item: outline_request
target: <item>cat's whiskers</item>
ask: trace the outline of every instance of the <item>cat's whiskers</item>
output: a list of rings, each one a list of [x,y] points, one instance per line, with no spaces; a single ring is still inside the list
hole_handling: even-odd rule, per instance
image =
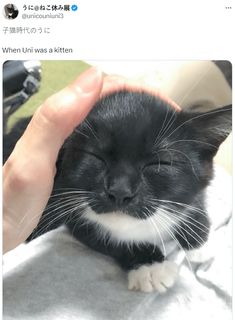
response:
[[[151,213],[147,207],[143,208],[147,211],[147,215],[143,210],[143,212],[148,219],[148,223],[149,221],[150,223],[156,232],[157,232],[156,235],[159,236],[163,249],[163,253],[165,257],[166,255],[166,250],[163,238],[162,237],[159,229],[153,218]],[[157,238],[156,240],[156,244],[154,241],[154,247],[157,247]]]
[[[88,201],[91,196],[91,195],[95,194],[93,192],[82,190],[78,190],[74,188],[74,189],[73,191],[68,191],[55,194],[54,194],[50,196],[50,200],[52,199],[52,203],[48,204],[43,215],[43,218],[52,212],[47,212],[54,207],[56,207],[56,210],[59,210],[61,208],[57,206],[59,205],[58,204],[66,205],[65,204],[69,205],[71,200],[82,202],[83,201]],[[62,197],[56,200],[53,199],[55,197]],[[73,188],[67,188],[69,189],[73,189]],[[59,189],[55,189],[54,191],[57,190]],[[66,188],[62,188],[62,190],[64,189]]]
[[[192,218],[196,222],[194,223],[193,223],[181,216],[179,216],[183,213],[171,208],[164,206],[156,200],[155,199],[153,200],[149,200],[149,203],[155,204],[159,205],[158,206],[152,207],[155,211],[160,206],[160,210],[158,210],[158,214],[157,217],[163,220],[170,225],[170,228],[181,237],[185,240],[188,246],[188,249],[193,249],[192,245],[190,245],[188,239],[186,238],[186,234],[190,236],[201,246],[205,244],[205,242],[189,225],[189,224],[193,225],[197,228],[207,233],[205,230],[206,228],[209,232],[209,228],[201,224],[205,229],[204,230],[198,226],[199,222]],[[175,219],[184,224],[191,232],[190,232],[184,228],[184,227],[177,224],[176,225],[172,224],[172,215],[173,213]],[[175,203],[172,201],[165,201],[168,203]],[[188,206],[194,209],[198,209],[197,208],[190,206]],[[174,240],[175,240],[179,241],[174,236]],[[165,202],[164,200],[159,201],[161,202]],[[183,215],[189,218],[186,214]],[[184,252],[185,252],[181,245],[180,245]],[[173,236],[173,234],[170,235]],[[186,233],[185,235],[184,232]]]
[[[191,227],[180,219],[181,218],[177,216],[177,219],[193,232],[198,238],[200,238],[201,241],[198,240],[200,239],[195,238],[195,236],[186,229],[179,224],[178,223],[177,228],[179,228],[185,232],[191,237],[201,246],[202,246],[206,243],[205,242]],[[173,221],[172,220],[171,214],[169,214],[169,211],[165,210],[166,209],[161,208],[161,211],[164,212],[164,217],[168,219],[169,221]]]
[[[189,244],[189,243],[185,235],[186,234],[184,234],[178,229],[176,227],[171,224],[171,219],[167,219],[166,221],[165,217],[166,219],[166,215],[163,211],[159,213],[158,217],[159,217],[171,226],[168,228],[171,228],[174,233],[173,234],[175,237],[174,232],[184,239],[187,244],[188,247],[188,251],[189,250],[193,248],[191,244]],[[176,237],[173,239],[176,241],[180,244],[180,249],[182,249],[184,251],[185,255],[187,254],[183,247],[182,246],[177,238]]]
[[[73,220],[77,220],[76,221],[72,230],[71,231],[72,237],[74,232],[74,231],[77,225],[83,217],[84,215],[84,213],[86,209],[86,206],[82,211],[78,210],[80,211],[76,213],[78,214],[72,215],[74,216],[69,218],[71,219],[67,221],[67,223],[72,222]],[[80,224],[80,228],[81,227],[89,223],[88,221],[84,219],[82,223]],[[76,209],[77,211],[77,208]]]
[[[163,130],[165,130],[165,123],[167,119],[170,109],[168,108],[163,122],[161,128],[158,133],[157,137],[155,139],[153,146],[155,146],[160,138]]]
[[[69,204],[69,201],[74,200],[74,201],[79,200],[79,201],[85,200],[88,198],[86,197],[85,196],[81,198],[81,197],[78,199],[78,198],[74,196],[69,196],[71,197],[61,198],[54,201],[48,205],[47,206],[44,212],[44,216],[45,214],[48,210],[58,206],[60,204],[64,204],[68,202]]]
[[[158,221],[161,225],[166,231],[169,235],[174,241],[179,248],[180,249],[184,252],[185,256],[185,258],[189,267],[190,271],[193,272],[193,270],[189,259],[188,259],[186,251],[184,249],[171,230],[172,228],[173,230],[173,231],[181,236],[182,236],[180,232],[175,228],[171,225],[170,225],[169,221],[167,221],[165,220],[165,216],[162,216],[160,213],[158,216]],[[186,238],[186,240],[188,245],[188,248],[192,247],[188,242]]]
[[[194,211],[206,217],[207,217],[207,215],[206,211],[203,210],[197,207],[180,202],[173,201],[169,200],[167,200],[156,198],[151,198],[153,199],[148,200],[156,203],[160,203],[162,202],[168,204],[170,203],[171,204],[183,207],[185,209],[189,209]]]
[[[80,128],[75,128],[73,132],[77,133],[82,135],[88,139],[89,139],[89,136],[84,133],[80,130],[78,129]]]
[[[63,211],[58,215],[56,215],[56,217],[51,220],[44,226],[38,229],[36,229],[36,231],[32,233],[32,240],[38,236],[39,235],[46,233],[51,225],[59,220],[64,217],[67,217],[70,212],[74,210],[74,205],[71,209],[71,207]],[[51,216],[50,217],[51,219]]]
[[[166,144],[160,146],[165,147],[167,147],[177,143],[184,142],[182,143],[186,142],[190,142],[189,143],[193,142],[194,143],[198,143],[213,147],[213,148],[217,149],[218,148],[214,145],[210,143],[199,140],[193,139],[178,139],[180,140],[176,140],[171,142],[167,142]]]
[[[189,224],[195,227],[200,230],[206,234],[208,233],[208,232],[200,228],[195,224],[182,217],[180,217],[174,213],[175,212],[170,211],[170,214],[168,217],[170,218],[170,215],[175,215],[180,222],[182,223],[193,232],[196,236],[196,237],[200,238],[201,241],[199,243],[199,240],[194,238],[192,234],[187,230],[183,229],[184,230],[198,242],[201,246],[205,244],[206,241],[203,240],[200,235],[189,226]],[[181,225],[179,225],[179,228],[181,228]]]
[[[75,220],[75,224],[72,231],[72,236],[78,222],[82,219],[83,219],[84,215],[85,212],[88,206],[92,203],[92,199],[90,199],[81,206],[78,203],[77,206],[74,206],[74,210],[70,213],[64,223],[66,224],[72,222],[74,220]],[[80,226],[84,225],[86,222],[86,220],[84,219],[82,224],[80,224]]]
[[[89,129],[91,133],[100,144],[100,140],[99,138],[95,132],[94,128],[92,126],[88,120],[89,119],[85,119],[83,122],[83,126],[84,125]]]
[[[172,214],[179,220],[184,223],[187,227],[191,229],[188,224],[189,224],[195,227],[199,230],[200,230],[207,235],[209,230],[209,228],[205,226],[201,223],[200,223],[196,220],[190,217],[187,217],[187,219],[186,218],[181,216],[182,215],[177,214],[178,212],[173,209],[165,207],[166,209],[164,210],[169,210],[171,214]],[[187,220],[190,219],[190,218],[193,219],[194,222]],[[202,228],[197,224],[199,224],[204,227]],[[197,234],[196,232],[192,230],[195,234]],[[165,209],[164,208],[163,205],[161,208]],[[203,239],[198,235],[202,240],[203,242]]]
[[[96,202],[96,200],[94,199],[88,198],[85,205],[84,206],[84,210],[82,212],[78,211],[74,214],[71,220],[71,221],[83,218],[86,216],[86,210],[92,205],[90,204],[95,204]],[[89,223],[89,221],[88,220],[84,220],[85,223]]]
[[[163,132],[159,133],[158,135],[156,139],[155,138],[154,147],[155,149],[159,147],[160,144],[161,146],[161,142],[162,140],[169,131],[175,121],[177,117],[176,116],[177,111],[175,110],[173,110],[173,111],[170,118],[163,131],[162,130],[161,128],[161,131]],[[168,108],[167,115],[169,110]]]
[[[34,220],[38,218],[42,215],[41,211],[39,214],[35,214],[30,220],[26,220],[28,221],[26,222],[28,226],[33,220]],[[21,220],[19,222],[19,227],[21,228],[22,226],[25,222],[26,218],[28,218],[28,213],[25,213]],[[61,201],[61,199],[57,199],[59,200],[56,200],[54,206],[58,206],[58,205]],[[45,212],[45,210],[43,214],[44,216],[46,215]],[[48,207],[47,208],[48,210]]]
[[[172,118],[175,116],[175,111],[172,112],[170,118],[166,124],[165,123],[167,119],[169,112],[172,111],[170,108],[168,108],[166,114],[166,115],[160,130],[154,142],[154,143],[153,147],[157,147],[158,146],[158,142],[161,141],[162,137],[166,134],[167,131],[168,133],[169,126],[170,128],[175,119]],[[172,124],[171,122],[172,120]]]
[[[163,205],[161,205],[161,208],[166,208],[164,209],[168,210],[172,213],[177,217],[186,221],[190,224],[194,226],[198,229],[207,234],[210,229],[210,228],[201,223],[190,216],[178,211],[173,208],[168,207]],[[188,221],[188,219],[192,220],[193,221]]]
[[[69,200],[76,200],[83,201],[88,199],[93,192],[83,191],[81,191],[76,189],[72,191],[63,192],[55,194],[52,194],[49,199],[49,201],[46,207],[45,212],[46,212],[50,209],[57,206],[61,203],[63,204],[67,202],[69,202]],[[51,198],[55,198],[56,197],[60,197],[60,198],[56,200]],[[45,214],[42,215],[45,216]],[[49,202],[52,201],[51,203]]]
[[[28,216],[28,213],[25,213],[21,220],[19,222],[19,228],[20,228],[24,225],[25,228],[33,222],[33,220],[35,220],[42,216],[42,217],[42,219],[44,219],[48,217],[50,218],[52,212],[57,211],[64,207],[72,205],[71,204],[71,200],[76,201],[78,201],[77,196],[75,199],[74,196],[70,196],[69,198],[67,197],[64,199],[58,199],[54,201],[49,205],[48,204],[43,214],[42,213],[34,214],[33,217],[25,222]],[[83,201],[88,199],[84,197],[81,199],[80,197],[79,201]]]
[[[150,200],[150,203],[155,204],[160,204],[161,208],[166,208],[164,209],[172,211],[175,215],[177,212],[177,217],[179,217],[180,216],[183,220],[184,216],[186,220],[191,224],[192,224],[202,231],[206,233],[210,230],[210,228],[206,226],[199,221],[198,221],[192,217],[191,217],[189,213],[187,214],[184,213],[184,212],[176,210],[177,209],[173,207],[173,208],[168,205],[169,206],[164,206],[160,201],[160,203],[156,200]],[[183,208],[184,210],[189,209],[187,206],[183,206]],[[189,219],[193,221],[193,223],[187,220],[188,219]],[[169,204],[169,202],[166,203]],[[201,228],[202,226],[203,228],[203,229]],[[171,202],[170,203],[171,205]],[[201,226],[198,226],[199,225]]]
[[[163,143],[163,145],[166,140],[167,140],[181,128],[188,123],[192,122],[191,121],[205,117],[209,114],[211,115],[214,114],[222,112],[227,112],[227,109],[222,109],[217,110],[206,112],[202,114],[197,115],[189,119],[188,119],[182,123],[171,132],[168,136],[163,139],[161,143]],[[211,128],[214,130],[217,128]],[[226,130],[226,134],[228,131],[229,130]]]
[[[19,238],[21,234],[22,233],[24,232],[24,228],[25,230],[31,222],[32,223],[33,220],[37,220],[41,215],[41,212],[40,214],[34,215],[31,220],[26,223],[21,230],[20,234],[19,232]],[[41,235],[41,231],[44,230],[45,227],[45,231],[47,228],[47,226],[43,227],[43,228],[37,229],[38,226],[37,225],[33,231],[32,230],[31,236],[32,238],[31,239],[37,238],[36,237],[39,233],[39,231]],[[56,220],[58,217],[57,215]]]
[[[84,210],[87,206],[89,201],[83,202],[74,201],[64,206],[63,207],[64,208],[68,206],[70,207],[65,210],[64,210],[57,215],[56,211],[52,216],[55,216],[55,218],[51,220],[48,221],[50,222],[43,227],[44,228],[39,228],[39,229],[35,234],[33,237],[33,238],[37,236],[40,233],[45,233],[49,227],[55,223],[57,221],[65,217],[66,218],[63,222],[65,225],[71,217],[73,213],[77,210]],[[48,218],[51,219],[51,212],[48,213],[50,214],[49,216],[46,220],[42,220],[42,224],[44,224],[48,219]],[[62,207],[62,206],[56,210],[57,211],[62,209]]]
[[[58,194],[56,195],[61,196],[61,195],[63,196],[58,199],[51,199],[53,197],[50,197],[50,199],[47,205],[45,210],[43,216],[44,217],[50,213],[52,208],[56,207],[55,211],[56,210],[60,209],[60,206],[58,206],[59,204],[63,205],[70,202],[72,200],[81,202],[86,200],[89,199],[89,195],[85,196],[85,195],[78,194],[73,192],[72,194],[67,194],[65,195],[64,193]],[[50,202],[49,204],[50,200],[52,201],[51,204]]]
[[[71,188],[66,189],[62,188],[63,189],[56,189],[53,191],[60,190],[69,190],[69,191],[54,193],[50,196],[50,198],[62,196],[67,195],[73,194],[84,195],[90,195],[95,193],[93,192],[84,190],[80,190]]]
[[[80,192],[93,193],[90,191],[88,191],[84,189],[80,189],[73,187],[60,187],[62,188],[57,188],[53,189],[53,192],[61,190],[72,190]]]
[[[208,234],[209,228],[201,224],[205,229],[202,229],[202,228],[198,226],[198,221],[192,222],[179,215],[181,214],[180,212],[173,209],[165,206],[165,208],[161,205],[160,209],[160,213],[164,212],[165,216],[163,216],[171,222],[172,222],[172,215],[180,222],[187,228],[190,230],[185,229],[182,225],[178,224],[176,226],[185,232],[190,236],[201,246],[203,246],[204,245],[206,241],[203,240],[201,236],[190,227],[191,224],[193,226],[200,230],[206,234]],[[187,218],[189,218],[188,215]],[[188,239],[187,242],[188,244]]]
[[[191,271],[192,271],[191,263],[190,262],[187,256],[187,254],[186,252],[171,230],[172,228],[174,232],[178,234],[182,237],[181,233],[172,225],[168,219],[168,222],[165,218],[165,215],[164,215],[160,212],[159,211],[157,216],[155,216],[154,224],[155,223],[156,225],[156,223],[164,229],[176,244],[179,248],[179,249],[183,251],[185,255],[185,258]],[[191,246],[190,245],[187,240],[188,239],[184,239],[186,240],[188,244],[188,245],[189,250]]]
[[[69,207],[77,203],[81,203],[82,200],[84,203],[85,198],[79,199],[76,194],[76,198],[70,196],[69,200],[68,198],[62,199],[58,199],[54,205],[52,203],[52,206],[46,208],[44,213],[41,219],[42,219],[43,223],[55,215],[56,215],[56,218],[51,221],[50,220],[50,225],[57,220],[58,220],[63,217],[63,214],[57,215],[57,213],[57,212],[63,208]],[[22,228],[20,234],[19,232],[19,237],[23,232],[33,221],[38,219],[42,214],[40,211],[40,213],[34,214],[32,218],[25,223],[24,222],[25,219],[26,219],[27,215],[26,213],[21,220],[20,225],[21,227],[24,223],[24,226]],[[47,210],[54,208],[55,206],[56,208],[52,210]],[[58,205],[60,201],[60,206],[58,206]],[[41,228],[39,231],[40,231],[41,234]],[[48,225],[47,229],[49,227]]]
[[[67,202],[67,199],[66,199],[63,201],[61,206],[47,212],[48,207],[45,212],[47,213],[42,217],[45,217],[49,215],[54,211],[58,211],[63,207],[72,205],[73,206],[77,206],[77,208],[87,207],[93,200],[89,197],[85,197],[85,196],[77,198],[79,197],[75,196],[77,197],[71,197]]]
[[[65,225],[71,220],[72,220],[71,217],[73,217],[73,213],[77,210],[78,210],[78,208],[80,213],[80,210],[84,210],[84,205],[81,206],[77,205],[73,205],[72,208],[66,210],[61,213],[62,214],[58,216],[58,219],[65,217],[65,220],[63,221]],[[49,223],[46,227],[46,228],[38,230],[41,232],[39,233],[45,233],[47,229],[48,229],[50,225],[56,222],[57,218],[57,216],[55,219],[50,222]]]
[[[52,215],[54,211],[55,215],[57,211],[59,211],[64,208],[68,206],[71,206],[79,204],[82,206],[83,205],[85,205],[85,199],[81,200],[80,198],[78,202],[78,199],[70,199],[68,200],[66,202],[66,200],[59,206],[55,205],[57,206],[52,210],[51,211],[51,207],[49,211],[47,211],[47,208],[44,215],[43,216],[42,220],[43,222],[47,221],[48,217],[50,219],[51,217],[51,213]]]

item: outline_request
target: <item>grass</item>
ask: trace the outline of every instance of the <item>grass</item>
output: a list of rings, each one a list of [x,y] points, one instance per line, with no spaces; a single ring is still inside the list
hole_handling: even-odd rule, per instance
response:
[[[74,61],[54,60],[52,61],[41,61],[42,69],[42,78],[40,86],[39,91],[35,94],[23,105],[14,113],[9,121],[9,127],[11,127],[13,123],[19,119],[33,114],[36,109],[41,105],[46,98],[55,93],[63,88],[71,82],[80,74],[90,66],[82,61]]]

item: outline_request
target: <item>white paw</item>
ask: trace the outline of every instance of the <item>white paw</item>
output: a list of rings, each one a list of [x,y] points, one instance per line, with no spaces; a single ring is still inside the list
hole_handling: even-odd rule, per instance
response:
[[[157,291],[161,293],[166,292],[168,288],[172,287],[175,282],[178,274],[178,266],[173,262],[169,261],[165,261],[161,263],[155,263],[151,265],[144,265],[137,269],[133,270],[128,273],[128,289],[133,290],[147,292]]]

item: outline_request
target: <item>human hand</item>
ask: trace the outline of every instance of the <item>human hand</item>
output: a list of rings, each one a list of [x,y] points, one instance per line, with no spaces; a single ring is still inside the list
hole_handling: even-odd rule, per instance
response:
[[[59,151],[65,140],[72,132],[75,127],[81,123],[100,96],[103,83],[102,74],[94,68],[87,71],[70,85],[47,99],[36,111],[24,134],[17,143],[12,153],[6,162],[3,168],[3,249],[4,253],[14,248],[27,239],[37,225],[50,196],[52,190],[56,168],[56,162]]]

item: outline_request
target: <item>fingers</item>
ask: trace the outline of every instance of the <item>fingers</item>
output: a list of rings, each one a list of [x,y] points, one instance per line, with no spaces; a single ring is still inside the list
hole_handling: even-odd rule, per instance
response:
[[[23,148],[26,153],[28,149],[31,153],[40,151],[40,153],[46,155],[52,163],[55,162],[59,151],[65,139],[70,135],[74,128],[81,123],[99,98],[103,82],[101,72],[95,68],[91,68],[83,74],[70,85],[46,100],[36,112],[33,117],[22,138],[18,141],[16,149]]]

